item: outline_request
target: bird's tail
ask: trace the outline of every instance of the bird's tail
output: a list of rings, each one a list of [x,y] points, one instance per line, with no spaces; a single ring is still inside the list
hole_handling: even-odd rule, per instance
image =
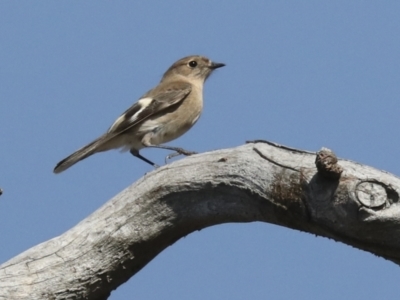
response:
[[[57,174],[62,172],[78,162],[88,157],[97,152],[102,151],[99,147],[104,141],[104,136],[102,136],[89,144],[78,150],[69,156],[59,162],[54,169],[53,172]]]

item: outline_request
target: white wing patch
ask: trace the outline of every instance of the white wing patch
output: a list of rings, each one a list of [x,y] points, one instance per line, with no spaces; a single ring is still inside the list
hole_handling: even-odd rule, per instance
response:
[[[130,118],[130,122],[134,122],[139,114],[151,104],[153,100],[154,99],[149,97],[147,98],[143,98],[138,101],[138,103],[141,107],[139,111],[138,111]]]
[[[108,132],[109,133],[113,131],[125,118],[124,119],[124,114],[119,117],[118,118],[112,125],[109,129]]]
[[[130,122],[134,122],[139,114],[147,107],[148,107],[153,100],[152,98],[146,97],[148,98],[143,98],[138,101],[138,105],[139,104],[141,108],[129,119]],[[117,118],[117,119],[112,125],[109,129],[108,132],[109,133],[115,130],[120,124],[126,120],[126,118],[125,114],[122,114],[121,116]]]
[[[138,101],[139,104],[143,107],[147,107],[153,100],[153,98],[149,97],[145,97],[147,98],[143,98]]]

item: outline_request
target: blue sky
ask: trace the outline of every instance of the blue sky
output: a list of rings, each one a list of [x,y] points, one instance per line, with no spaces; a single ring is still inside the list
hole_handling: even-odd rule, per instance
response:
[[[52,170],[58,161],[103,133],[122,112],[159,81],[162,74],[176,59],[192,54],[201,54],[228,65],[214,73],[206,84],[204,112],[195,127],[184,136],[170,144],[201,152],[237,146],[250,139],[263,139],[314,152],[324,146],[333,149],[339,157],[353,160],[396,174],[400,174],[400,163],[397,159],[400,147],[396,132],[399,126],[400,64],[400,1],[246,1],[226,0],[219,1],[79,1],[0,1],[0,167],[0,186],[5,192],[0,198],[0,224],[1,232],[0,263],[23,251],[68,230],[112,197],[151,170],[150,166],[131,156],[114,151],[95,155],[59,175],[53,175]],[[264,223],[222,225],[195,232],[168,248],[135,276],[111,295],[110,300],[138,299],[398,299],[399,266],[369,253],[323,238]],[[161,165],[168,152],[147,148],[142,154]]]

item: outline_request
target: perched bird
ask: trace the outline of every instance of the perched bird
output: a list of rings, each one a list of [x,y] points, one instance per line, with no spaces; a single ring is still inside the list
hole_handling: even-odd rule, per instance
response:
[[[115,149],[129,150],[131,154],[155,167],[158,166],[140,154],[139,150],[146,147],[160,148],[174,151],[179,154],[189,155],[194,153],[180,148],[161,145],[179,137],[189,130],[199,118],[203,107],[203,85],[206,80],[215,69],[225,66],[221,63],[216,63],[205,57],[196,55],[183,58],[174,63],[164,74],[159,84],[145,94],[119,117],[112,125],[107,132],[89,144],[78,150],[58,163],[54,169],[54,173],[60,173],[80,161],[95,153]]]

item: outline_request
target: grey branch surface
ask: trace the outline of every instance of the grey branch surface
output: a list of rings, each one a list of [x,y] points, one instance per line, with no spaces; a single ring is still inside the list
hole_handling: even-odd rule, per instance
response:
[[[373,253],[399,264],[400,260],[399,249],[400,212],[399,208],[400,180],[391,174],[346,160],[338,160],[328,152],[320,153],[319,169],[315,165],[316,153],[301,151],[262,141],[255,141],[238,147],[195,155],[167,165],[149,173],[113,198],[91,215],[62,235],[31,248],[0,266],[0,299],[107,299],[112,291],[130,278],[167,247],[194,231],[220,223],[262,221],[304,231],[333,239]]]

